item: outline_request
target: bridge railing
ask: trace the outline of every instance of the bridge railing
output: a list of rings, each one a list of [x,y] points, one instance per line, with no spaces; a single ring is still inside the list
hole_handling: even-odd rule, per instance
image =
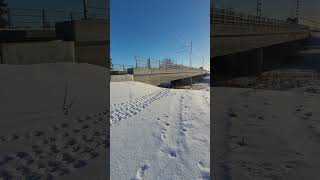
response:
[[[255,26],[272,27],[293,28],[300,28],[307,29],[308,27],[309,26],[302,25],[295,23],[277,19],[273,18],[269,18],[265,17],[252,15],[236,12],[232,10],[226,9],[214,8],[211,12],[211,23],[218,24],[230,25],[245,26]]]
[[[147,58],[139,56],[135,56],[135,67],[133,68],[140,68],[157,69],[200,69],[195,67],[186,66],[182,64],[177,63],[177,62],[170,59],[159,60],[155,59]]]
[[[7,17],[7,27],[10,29],[54,29],[56,22],[66,21],[79,20],[84,18],[83,11],[70,11],[60,10],[40,9],[18,8],[8,8]],[[89,11],[88,16],[89,19],[107,19],[107,8],[89,7]]]
[[[112,64],[111,70],[112,69],[114,71],[126,71],[131,68],[135,68],[134,67],[133,65],[119,64]]]

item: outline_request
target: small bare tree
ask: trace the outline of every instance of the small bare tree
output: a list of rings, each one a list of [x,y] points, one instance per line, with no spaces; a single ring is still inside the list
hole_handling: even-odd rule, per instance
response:
[[[66,116],[67,115],[68,115],[70,110],[76,99],[76,97],[72,97],[71,99],[71,93],[69,96],[68,89],[68,81],[66,81],[65,92],[63,101],[62,110]],[[66,101],[70,101],[69,103]]]
[[[133,87],[130,87],[130,91],[129,95],[130,101],[132,99],[134,94],[133,95],[132,88]]]

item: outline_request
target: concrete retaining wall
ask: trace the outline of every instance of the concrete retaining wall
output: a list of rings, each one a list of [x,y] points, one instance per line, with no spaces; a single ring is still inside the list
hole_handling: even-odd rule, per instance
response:
[[[75,56],[76,62],[87,63],[107,67],[111,66],[109,61],[110,57],[109,42],[110,42],[109,31],[109,23],[105,20],[80,20],[76,21],[57,23],[56,26],[57,37],[69,41],[75,41]]]
[[[44,63],[67,62],[75,62],[74,42],[58,41],[50,41],[48,42],[35,42],[13,43],[1,43],[0,46],[1,60],[1,64],[32,64]]]
[[[134,79],[133,75],[125,74],[127,75],[111,75],[111,82],[120,82],[129,81],[133,81]]]

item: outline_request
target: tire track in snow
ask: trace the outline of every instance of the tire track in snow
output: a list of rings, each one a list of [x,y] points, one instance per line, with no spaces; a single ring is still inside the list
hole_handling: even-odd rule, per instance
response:
[[[110,122],[111,126],[123,120],[136,115],[155,101],[167,96],[170,90],[168,89],[161,89],[159,90],[154,92],[150,94],[144,96],[140,98],[137,98],[131,101],[129,101],[125,103],[116,104],[111,106],[110,118]]]

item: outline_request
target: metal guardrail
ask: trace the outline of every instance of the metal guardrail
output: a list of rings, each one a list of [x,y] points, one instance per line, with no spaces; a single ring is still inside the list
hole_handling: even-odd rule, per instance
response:
[[[150,68],[157,69],[200,69],[198,68],[193,67],[182,65],[184,64],[179,64],[175,61],[167,59],[161,60],[154,59],[142,57],[140,56],[135,56],[135,63],[136,63],[134,68],[145,68],[152,69]]]
[[[110,68],[114,71],[126,71],[131,68],[135,68],[134,67],[133,65],[117,64],[112,64],[112,68]]]
[[[139,56],[135,56],[135,61],[136,63],[135,68],[146,68],[167,69],[197,69],[189,66],[185,66],[181,64],[179,64],[172,60],[167,59],[161,60],[154,59],[141,57]]]
[[[113,71],[128,71],[128,69],[135,68],[154,69],[196,69],[198,70],[199,68],[192,67],[179,64],[174,61],[162,60],[157,60],[149,58],[145,58],[138,56],[136,56],[135,59],[136,64],[135,65],[117,64],[112,64],[111,69]]]
[[[55,23],[57,22],[84,19],[83,11],[72,11],[58,10],[38,9],[16,8],[8,8],[7,19],[9,29],[55,29]],[[88,14],[88,19],[107,19],[107,8],[89,7]]]
[[[233,11],[234,10],[215,8],[211,8],[211,12],[210,16],[211,24],[235,25],[238,26],[253,26],[270,27],[287,28],[291,28],[308,29],[308,26],[302,25],[297,23],[285,21],[286,20],[281,20],[273,18],[269,18],[265,17],[246,14]]]

